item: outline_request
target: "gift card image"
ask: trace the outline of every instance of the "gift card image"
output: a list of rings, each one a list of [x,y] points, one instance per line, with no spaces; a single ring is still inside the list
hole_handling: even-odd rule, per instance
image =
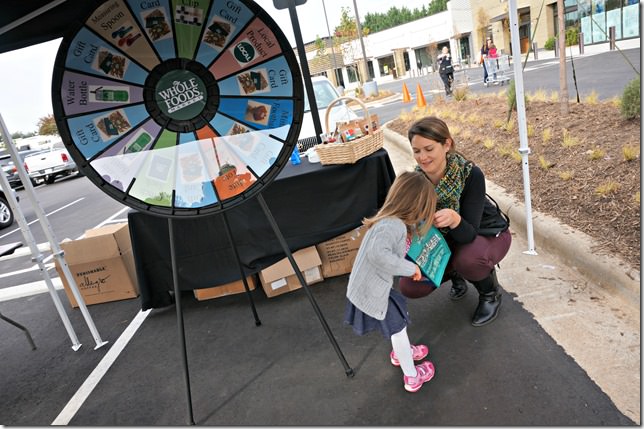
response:
[[[248,121],[256,123],[263,125],[267,125],[270,115],[271,105],[257,102],[253,101],[248,101],[244,118]]]

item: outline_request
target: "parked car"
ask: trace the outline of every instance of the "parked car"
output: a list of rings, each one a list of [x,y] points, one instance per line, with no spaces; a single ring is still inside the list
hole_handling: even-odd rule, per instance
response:
[[[57,176],[67,176],[73,173],[78,173],[78,168],[66,148],[61,144],[55,145],[48,149],[29,155],[24,158],[24,165],[31,179],[39,181],[43,180],[48,184],[53,184]]]
[[[321,124],[322,132],[326,132],[325,125],[325,117],[327,108],[331,102],[341,96],[339,92],[333,85],[329,79],[323,76],[313,76],[312,81],[313,89]],[[300,152],[304,152],[311,147],[317,144],[317,139],[308,98],[305,92],[304,103],[305,103],[301,129],[297,145]],[[336,104],[332,108],[329,115],[329,125],[333,131],[336,122],[352,120],[358,117],[353,110],[349,108],[344,99]]]
[[[6,195],[4,191],[0,186],[0,229],[6,228],[13,224],[14,220],[14,215],[8,203]],[[11,192],[13,192],[17,200],[19,199],[12,188]]]
[[[18,188],[23,187],[22,182],[18,174],[17,169],[10,155],[8,154],[0,156],[0,164],[3,170],[7,176],[11,188]],[[25,150],[18,152],[19,159],[24,165],[24,158],[29,155],[34,154],[41,150],[29,149],[31,150]],[[31,179],[32,184],[35,185],[36,183],[35,179]]]

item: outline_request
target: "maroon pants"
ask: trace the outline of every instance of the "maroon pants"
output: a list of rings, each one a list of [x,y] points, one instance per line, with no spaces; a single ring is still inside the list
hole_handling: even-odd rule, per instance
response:
[[[448,280],[447,274],[454,271],[467,280],[474,282],[485,279],[490,273],[495,265],[503,259],[509,250],[512,241],[509,229],[497,236],[484,236],[478,235],[471,243],[460,245],[448,242],[452,255],[446,268],[442,283]],[[417,282],[408,277],[401,277],[399,283],[400,290],[407,298],[417,298],[425,296],[432,292],[437,287],[425,277]]]

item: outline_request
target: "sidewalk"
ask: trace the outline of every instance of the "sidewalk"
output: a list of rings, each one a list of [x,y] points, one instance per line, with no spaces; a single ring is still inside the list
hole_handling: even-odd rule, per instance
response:
[[[498,276],[502,287],[532,313],[539,324],[577,362],[614,402],[623,413],[640,425],[640,288],[640,272],[624,269],[628,266],[616,258],[596,257],[591,252],[592,240],[584,234],[562,224],[555,219],[533,211],[533,221],[536,255],[528,254],[525,206],[502,188],[488,181],[488,191],[510,217],[513,243],[507,257],[501,262]],[[407,139],[388,129],[384,127],[384,147],[388,152],[397,173],[414,168],[415,162]]]

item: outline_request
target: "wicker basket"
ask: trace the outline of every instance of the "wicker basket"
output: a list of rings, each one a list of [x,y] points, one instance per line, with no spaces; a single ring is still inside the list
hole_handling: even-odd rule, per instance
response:
[[[384,139],[382,127],[374,131],[370,131],[367,135],[350,142],[343,143],[341,142],[337,143],[319,144],[314,147],[319,156],[321,164],[325,165],[334,164],[352,164],[378,150],[383,147]],[[331,132],[329,121],[330,112],[333,106],[343,100],[352,100],[358,102],[364,111],[365,118],[370,119],[368,110],[365,104],[360,100],[356,98],[345,96],[337,98],[330,103],[327,108],[325,118],[325,125],[327,133]]]

